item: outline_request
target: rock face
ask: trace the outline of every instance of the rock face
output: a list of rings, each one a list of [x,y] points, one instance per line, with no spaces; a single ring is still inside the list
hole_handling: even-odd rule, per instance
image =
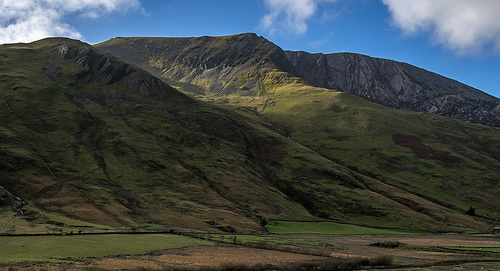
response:
[[[286,56],[292,65],[294,74],[316,86],[334,89],[354,94],[383,105],[393,108],[412,111],[433,113],[466,121],[494,126],[500,126],[500,100],[476,89],[456,81],[408,64],[384,59],[380,59],[358,54],[346,53],[326,54],[311,54],[304,52],[298,52],[286,51]]]

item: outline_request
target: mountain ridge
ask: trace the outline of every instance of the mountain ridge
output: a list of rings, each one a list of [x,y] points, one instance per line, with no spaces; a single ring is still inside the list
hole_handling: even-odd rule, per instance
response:
[[[351,93],[377,103],[397,109],[433,113],[466,121],[500,127],[500,99],[459,82],[425,70],[406,63],[376,58],[354,53],[312,54],[304,52],[285,51],[266,39],[255,34],[248,33],[231,36],[188,38],[155,38],[154,42],[162,46],[148,45],[155,48],[151,51],[144,44],[150,42],[148,38],[123,38],[113,39],[95,46],[143,68],[168,81],[196,85],[215,95],[225,95],[240,91],[257,95],[274,90],[274,82],[267,83],[266,79],[289,81],[299,81],[317,86]],[[229,57],[243,55],[242,63],[225,62]],[[174,42],[185,42],[183,47],[169,46]],[[147,56],[148,60],[140,59],[135,55]],[[143,44],[135,47],[134,42]]]

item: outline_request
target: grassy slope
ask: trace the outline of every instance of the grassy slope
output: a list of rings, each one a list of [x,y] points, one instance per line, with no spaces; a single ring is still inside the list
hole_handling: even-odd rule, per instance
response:
[[[333,160],[362,172],[384,182],[403,189],[463,214],[471,206],[477,208],[476,213],[492,219],[498,219],[496,215],[498,208],[495,200],[499,194],[500,173],[499,169],[500,129],[465,123],[451,119],[425,114],[403,112],[386,108],[363,100],[353,96],[328,90],[311,88],[301,89],[287,87],[282,89],[276,97],[272,97],[274,106],[268,107],[262,112],[263,116],[284,126],[291,138]],[[389,197],[423,213],[430,213],[438,219],[446,220],[450,218],[435,215],[421,203],[393,195]]]
[[[8,45],[1,48],[2,68],[11,75],[2,81],[2,122],[0,133],[2,141],[2,191],[7,195],[5,205],[22,207],[18,197],[29,204],[23,207],[25,218],[34,223],[48,223],[57,228],[65,226],[63,220],[45,215],[44,211],[63,214],[70,217],[117,227],[137,227],[151,222],[171,227],[210,229],[231,226],[242,232],[260,230],[259,218],[278,219],[313,219],[304,207],[289,199],[285,194],[298,201],[310,197],[300,189],[315,190],[323,186],[357,196],[357,206],[380,209],[388,217],[405,217],[408,222],[396,224],[382,220],[376,225],[426,228],[425,224],[410,218],[409,214],[396,212],[403,207],[393,202],[386,206],[382,202],[358,195],[359,188],[350,186],[358,177],[352,176],[349,170],[328,160],[284,137],[272,132],[272,126],[261,120],[251,111],[239,114],[195,101],[167,87],[165,99],[151,98],[136,92],[126,84],[128,77],[113,83],[102,83],[105,78],[81,72],[86,68],[75,65],[74,60],[54,57],[53,53],[64,47],[77,48],[79,53],[87,51],[87,45],[67,40],[50,39],[31,44]],[[316,204],[328,216],[324,209],[331,209],[332,196],[322,192],[320,196],[308,199],[307,208],[314,213]],[[304,169],[314,168],[332,174],[317,184],[300,180]],[[350,216],[331,216],[344,221],[362,221],[364,217],[375,217],[380,213],[361,213]],[[288,180],[304,184],[297,190]],[[12,229],[17,233],[26,227]],[[348,183],[339,182],[339,176]]]
[[[288,85],[276,90],[275,94],[257,98],[234,95],[218,99],[226,103],[242,106],[252,106],[260,109],[260,115],[280,128],[278,132],[315,151],[325,158],[348,167],[371,178],[360,178],[358,183],[346,184],[355,187],[362,187],[368,190],[358,190],[358,196],[339,190],[325,190],[324,194],[333,194],[335,199],[329,198],[329,204],[335,206],[322,215],[326,217],[348,217],[351,222],[362,224],[361,217],[351,217],[353,213],[377,213],[377,209],[365,209],[357,205],[362,197],[378,195],[404,205],[420,214],[411,214],[417,219],[426,221],[435,220],[446,223],[471,227],[477,227],[477,223],[469,217],[463,215],[470,206],[476,207],[476,214],[493,220],[497,219],[497,207],[494,198],[498,197],[498,169],[499,129],[465,123],[451,119],[428,114],[402,112],[374,104],[354,96],[339,92],[300,85]],[[325,176],[331,176],[330,171],[322,172],[314,167],[298,172],[302,179],[310,179],[313,183],[321,182]],[[379,218],[372,218],[371,223],[379,223],[378,219],[390,221],[389,217],[379,213]],[[319,190],[312,194],[322,194]],[[401,139],[408,139],[411,144]],[[394,218],[394,225],[399,218]]]
[[[500,145],[499,129],[466,123],[433,115],[410,113],[389,109],[343,93],[307,86],[299,79],[279,70],[277,63],[269,63],[265,68],[256,64],[248,66],[236,64],[233,70],[238,70],[243,81],[239,82],[239,87],[245,85],[245,73],[250,81],[256,80],[260,82],[261,90],[256,92],[243,91],[224,96],[199,96],[203,99],[216,102],[221,106],[234,110],[233,104],[244,108],[254,108],[263,117],[274,125],[273,130],[314,151],[327,160],[334,161],[370,178],[347,178],[336,170],[322,172],[318,168],[302,165],[295,160],[292,172],[281,171],[278,175],[278,187],[293,197],[296,190],[306,193],[294,197],[316,215],[359,223],[368,223],[362,216],[371,215],[370,223],[397,224],[398,217],[388,219],[379,206],[388,206],[388,202],[397,202],[418,213],[410,215],[416,220],[432,221],[478,227],[472,218],[462,215],[471,207],[476,208],[476,214],[492,220],[497,220],[500,173],[499,169]],[[169,51],[163,49],[171,46],[172,39],[131,38],[110,40],[98,46],[160,75],[166,70],[176,70],[177,66],[168,66]],[[208,60],[216,45],[231,52],[228,41],[231,37],[178,39],[188,43],[183,52],[187,57],[199,54]],[[267,53],[260,54],[253,52],[254,44],[238,41],[234,43],[252,53],[246,57],[256,63],[261,59],[270,60]],[[136,58],[131,50],[135,48],[149,48],[137,55],[164,63],[161,67]],[[331,176],[348,189],[328,189],[329,183],[324,181]],[[181,70],[183,74],[205,72],[186,64]],[[153,47],[163,52],[162,58],[150,53]],[[190,82],[210,90],[210,86],[196,80]],[[150,45],[137,47],[137,43]],[[372,202],[365,208],[367,201]]]
[[[66,40],[45,40],[37,43],[1,46],[1,68],[6,74],[1,83],[2,123],[0,133],[2,143],[2,185],[7,196],[4,205],[21,205],[14,197],[18,197],[47,211],[60,212],[70,216],[115,226],[125,225],[136,226],[151,220],[168,226],[210,229],[210,225],[202,221],[211,221],[245,230],[258,230],[259,216],[274,217],[310,217],[303,207],[287,200],[264,174],[267,162],[254,159],[252,148],[246,142],[270,134],[250,128],[239,116],[195,101],[170,88],[165,100],[142,97],[119,82],[105,85],[90,75],[74,82],[74,76],[83,70],[72,62],[51,57],[52,48],[61,44],[86,50],[86,45]],[[41,69],[45,62],[62,71],[55,75],[55,81],[50,81]],[[40,218],[40,212],[29,213],[29,218],[37,222]]]

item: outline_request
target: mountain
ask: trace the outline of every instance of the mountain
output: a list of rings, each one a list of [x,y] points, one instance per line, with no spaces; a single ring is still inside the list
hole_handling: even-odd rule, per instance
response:
[[[267,84],[275,84],[288,79],[289,74],[281,70],[278,64],[284,61],[284,65],[289,64],[285,54],[282,49],[270,42],[253,34],[238,35],[222,37],[176,38],[116,38],[100,44],[96,45],[97,48],[110,53],[128,62],[150,71],[154,75],[173,83],[180,82],[184,84],[202,86],[201,92],[207,91],[217,94],[227,94],[243,91],[255,93],[267,91]]]
[[[268,55],[265,61],[247,54],[220,57],[218,46],[234,46],[227,40],[251,38],[258,42],[252,34],[232,37],[175,39],[178,48],[198,48],[199,52],[213,50],[213,57],[225,60],[227,74],[216,74],[214,78],[228,78],[219,92],[208,74],[223,67],[209,65],[204,58],[198,63],[207,63],[207,67],[191,69],[193,82],[206,82],[212,93],[227,93],[222,96],[203,96],[208,102],[194,99],[156,78],[160,70],[143,63],[153,74],[87,44],[69,39],[53,38],[27,44],[0,45],[0,209],[1,217],[11,217],[28,230],[35,227],[64,230],[72,225],[103,225],[107,228],[143,228],[154,227],[247,233],[264,231],[261,224],[264,220],[311,220],[330,219],[340,222],[371,226],[436,231],[461,231],[469,229],[488,229],[497,219],[500,191],[500,140],[498,128],[468,123],[431,114],[404,112],[373,103],[351,94],[312,86],[302,79],[282,69],[290,62],[278,62],[287,54],[266,42],[254,44]],[[115,39],[115,46],[129,52],[144,50],[166,54],[171,39],[131,39]],[[188,74],[188,68],[178,64],[179,75]],[[208,39],[211,48],[200,46],[198,41]],[[143,59],[155,63],[147,54],[136,54]],[[237,91],[241,83],[249,87],[245,92]],[[191,62],[186,55],[177,61]]]
[[[187,38],[116,38],[95,46],[149,71],[159,77],[202,99],[228,109],[251,108],[257,112],[259,117],[273,124],[276,132],[316,152],[322,156],[382,183],[384,188],[390,190],[386,185],[409,192],[414,196],[386,195],[387,191],[379,190],[375,192],[438,220],[448,216],[426,204],[430,202],[463,214],[473,206],[484,219],[497,220],[496,207],[492,205],[499,192],[500,133],[498,128],[470,124],[438,115],[391,109],[343,92],[314,86],[313,75],[322,75],[316,62],[299,67],[305,60],[323,56],[303,53],[286,52],[265,39],[254,34],[243,34],[235,36]],[[413,72],[412,80],[401,80],[401,85],[433,86],[441,84],[438,88],[450,91],[452,84],[466,89],[452,97],[461,95],[478,100],[485,104],[496,99],[457,82],[406,64],[347,54],[339,54],[328,57],[351,57],[370,63],[386,63],[377,65],[382,71],[404,67],[407,74],[400,74],[401,78],[410,78],[408,74]],[[343,62],[342,63],[356,67],[371,65]],[[354,75],[344,74],[349,78],[356,78],[357,69],[351,68]],[[377,79],[381,82],[391,81],[382,77]],[[352,85],[359,86],[356,79],[352,79]],[[425,204],[414,198],[425,199]],[[324,217],[331,217],[327,211]]]
[[[371,57],[363,55],[347,53],[327,54],[311,54],[303,52],[296,52],[286,51],[286,56],[292,64],[295,75],[300,77],[316,86],[339,90],[351,93],[377,103],[393,108],[419,112],[433,113],[466,121],[500,127],[500,99],[487,94],[464,84],[405,63]]]
[[[170,82],[179,82],[202,87],[201,92],[208,91],[215,94],[228,94],[241,91],[260,94],[272,91],[276,82],[283,83],[291,80],[306,82],[314,86],[332,89],[354,94],[369,100],[392,108],[412,111],[433,113],[466,121],[500,127],[500,99],[458,82],[408,64],[389,60],[374,58],[358,54],[343,53],[333,54],[311,54],[304,52],[285,51],[267,40],[254,34],[241,34],[227,37],[172,38],[116,38],[97,45],[97,47],[141,67]]]
[[[1,94],[0,140],[2,144],[0,164],[2,211],[18,210],[22,218],[39,224],[46,223],[61,227],[60,215],[75,219],[116,227],[140,227],[152,222],[167,227],[197,229],[236,229],[244,232],[261,230],[260,223],[261,218],[311,218],[305,208],[291,201],[275,187],[273,178],[268,176],[270,161],[284,157],[286,152],[265,146],[274,142],[284,148],[291,144],[265,130],[266,124],[198,102],[184,95],[147,73],[80,42],[66,39],[47,39],[35,43],[6,45],[0,46]],[[308,154],[308,149],[291,146],[293,150]]]

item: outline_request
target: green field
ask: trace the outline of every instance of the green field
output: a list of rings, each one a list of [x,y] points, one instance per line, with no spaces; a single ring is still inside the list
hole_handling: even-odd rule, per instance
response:
[[[297,238],[282,238],[279,236],[274,235],[274,236],[247,235],[241,235],[207,234],[201,234],[197,237],[217,242],[229,243],[243,245],[251,245],[267,243],[267,244],[282,245],[299,245],[314,246],[323,245],[325,244],[315,241],[308,241],[303,239]]]
[[[372,228],[354,225],[331,222],[308,222],[286,221],[275,221],[266,225],[266,229],[269,233],[284,234],[324,234],[353,235],[409,235],[416,234],[416,232],[403,231],[399,230],[376,228]]]
[[[0,237],[0,263],[10,263],[48,261],[54,262],[81,258],[144,254],[156,250],[177,248],[190,246],[207,245],[212,245],[212,242],[188,237],[169,234],[108,234],[104,235],[42,236],[4,236]]]

